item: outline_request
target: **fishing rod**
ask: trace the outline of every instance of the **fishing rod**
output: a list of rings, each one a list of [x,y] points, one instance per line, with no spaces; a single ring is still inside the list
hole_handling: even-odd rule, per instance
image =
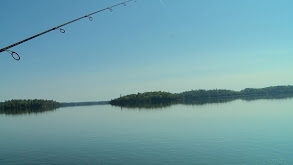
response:
[[[112,12],[113,12],[113,8],[121,5],[126,6],[126,4],[132,1],[136,2],[136,0],[128,0],[123,2],[122,2],[105,8],[94,12],[83,16],[68,22],[55,27],[40,33],[23,40],[13,44],[4,48],[0,49],[0,53],[5,51],[9,53],[12,57],[13,58],[18,61],[20,60],[20,58],[19,54],[13,51],[9,50],[11,48],[28,41],[45,34],[47,33],[58,29],[61,33],[65,33],[65,31],[62,27],[77,21],[88,17],[89,21],[93,21],[93,19],[91,16],[100,12],[108,10]]]

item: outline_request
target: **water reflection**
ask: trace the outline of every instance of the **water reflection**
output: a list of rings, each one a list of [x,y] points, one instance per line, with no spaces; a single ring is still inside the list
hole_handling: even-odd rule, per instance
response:
[[[0,114],[11,115],[21,115],[30,114],[28,115],[34,114],[38,114],[51,111],[55,111],[58,109],[54,108],[50,109],[52,108],[47,109],[49,108],[42,108],[40,109],[10,109],[0,110]]]
[[[161,109],[168,108],[174,105],[178,104],[178,102],[173,102],[165,103],[167,102],[163,102],[161,103],[157,103],[145,104],[147,103],[139,104],[128,104],[121,106],[115,106],[117,107],[121,107],[122,110],[124,108],[129,109]]]

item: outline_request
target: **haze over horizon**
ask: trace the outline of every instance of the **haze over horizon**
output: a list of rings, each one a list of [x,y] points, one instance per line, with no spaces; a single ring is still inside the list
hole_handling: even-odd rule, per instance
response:
[[[107,11],[93,16],[94,21],[82,20],[64,27],[66,34],[55,31],[10,49],[19,53],[22,59],[18,62],[13,60],[9,54],[4,52],[0,54],[1,83],[0,88],[0,101],[15,99],[52,99],[62,102],[101,101],[110,100],[120,96],[139,92],[158,91],[165,91],[175,93],[197,89],[222,89],[241,90],[245,88],[260,88],[281,85],[293,85],[293,77],[291,72],[293,68],[293,31],[292,12],[293,1],[260,0],[256,1],[251,0],[241,1],[225,0],[221,1],[213,0],[204,1],[184,0],[186,1],[163,0],[164,5],[158,0],[139,1],[115,8],[113,12]],[[63,23],[100,9],[123,1],[111,0],[96,1],[92,0],[78,1],[39,1],[35,0],[25,1],[17,1],[1,0],[1,6],[8,6],[0,10],[1,27],[0,34],[0,49],[16,42]]]

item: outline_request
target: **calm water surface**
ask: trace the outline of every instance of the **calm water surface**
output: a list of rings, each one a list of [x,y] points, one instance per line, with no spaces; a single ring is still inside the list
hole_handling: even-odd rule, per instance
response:
[[[261,100],[248,102],[240,100],[222,104],[211,104],[200,106],[177,105],[162,109],[123,109],[109,105],[99,106],[64,108],[49,112],[38,114],[11,116],[13,115],[0,115],[0,164],[110,164],[169,164],[261,164],[265,165],[272,164],[293,164],[293,99],[284,100]]]

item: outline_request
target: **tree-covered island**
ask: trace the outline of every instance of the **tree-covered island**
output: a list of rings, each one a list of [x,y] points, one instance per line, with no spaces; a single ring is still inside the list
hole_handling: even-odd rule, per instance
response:
[[[13,100],[2,102],[0,104],[0,115],[1,113],[6,114],[14,114],[33,113],[37,113],[47,111],[54,110],[60,107],[61,105],[61,104],[55,101],[51,100],[45,100],[36,99],[32,100]]]
[[[118,98],[110,101],[111,106],[112,105],[125,106],[125,107],[138,106],[146,107],[149,105],[156,106],[156,105],[160,106],[162,104],[168,105],[179,102],[181,98],[177,94],[173,94],[168,92],[163,92],[160,91],[156,92],[150,92],[134,94],[129,95]]]
[[[155,105],[183,103],[184,104],[200,104],[216,102],[225,102],[237,99],[241,99],[248,100],[267,98],[271,99],[278,98],[284,98],[293,97],[293,86],[272,86],[274,87],[258,88],[247,88],[243,90],[239,91],[228,90],[224,89],[204,90],[194,90],[180,93],[158,92],[150,92],[134,94],[128,95],[118,98],[111,100],[109,104],[117,106],[134,107],[144,107],[144,105],[151,104]]]

